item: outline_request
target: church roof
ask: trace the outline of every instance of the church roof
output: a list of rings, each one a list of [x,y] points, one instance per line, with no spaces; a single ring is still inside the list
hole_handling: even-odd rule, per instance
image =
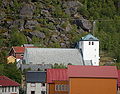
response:
[[[66,65],[70,63],[74,65],[84,65],[83,62],[82,56],[79,50],[80,49],[75,49],[59,48],[26,48],[25,51],[24,56],[23,60],[24,59],[26,64],[31,64],[29,63],[34,64],[44,64],[42,63],[47,64],[53,64],[57,63],[60,64],[64,64]]]
[[[95,37],[91,34],[90,34],[86,35],[86,36],[81,38],[81,41],[99,41],[99,39]]]

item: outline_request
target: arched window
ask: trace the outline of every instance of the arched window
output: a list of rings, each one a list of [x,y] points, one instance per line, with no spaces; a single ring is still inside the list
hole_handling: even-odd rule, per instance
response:
[[[89,42],[89,45],[91,45],[91,42]]]
[[[94,42],[92,42],[92,45],[94,45]]]

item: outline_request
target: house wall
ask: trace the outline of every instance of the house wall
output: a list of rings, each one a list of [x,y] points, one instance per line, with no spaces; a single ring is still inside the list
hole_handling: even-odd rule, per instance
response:
[[[11,63],[15,63],[16,59],[15,57],[11,56],[10,55],[7,59],[7,64]]]
[[[46,94],[68,94],[68,81],[53,81],[53,83],[48,84],[48,91],[47,89],[48,93]],[[56,85],[57,85],[59,90],[56,89]],[[63,87],[62,88],[62,86],[63,86]],[[65,86],[65,87],[64,88],[64,86]],[[60,89],[61,89],[61,90],[60,91]]]
[[[26,90],[27,94],[31,94],[31,91],[35,91],[35,94],[41,94],[41,91],[46,91],[46,83],[45,86],[41,86],[43,85],[40,83],[27,83],[27,88],[26,86],[27,90],[27,92]]]
[[[95,78],[71,78],[69,79],[69,83],[70,89],[69,94],[117,94],[117,79],[109,79],[97,78],[99,79]]]
[[[19,94],[19,87],[0,87],[0,94]],[[17,89],[15,90],[15,88]],[[9,89],[9,88],[11,88]],[[10,90],[10,91],[9,90]]]
[[[80,41],[79,44],[80,49],[82,49],[83,56],[83,60],[92,60],[93,65],[98,66],[99,66],[99,58],[100,60],[99,53],[99,41],[85,41]],[[94,43],[92,46],[92,42]],[[90,42],[90,46],[89,43],[89,42]]]

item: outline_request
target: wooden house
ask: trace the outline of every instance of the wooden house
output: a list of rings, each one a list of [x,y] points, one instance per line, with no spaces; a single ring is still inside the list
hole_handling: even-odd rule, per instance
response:
[[[67,69],[47,69],[47,94],[68,94],[68,80],[67,73]]]
[[[114,66],[82,66],[78,65],[78,66],[73,65],[69,65],[68,68],[69,85],[69,94],[117,94],[117,80],[118,76],[116,67]]]

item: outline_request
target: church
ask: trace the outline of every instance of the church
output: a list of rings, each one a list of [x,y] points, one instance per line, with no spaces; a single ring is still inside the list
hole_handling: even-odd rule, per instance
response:
[[[23,60],[24,64],[56,64],[54,63],[60,64],[69,65],[67,64],[78,65],[88,65],[99,66],[99,58],[100,60],[99,53],[99,39],[98,39],[91,34],[89,34],[85,36],[80,39],[80,41],[78,41],[76,47],[74,48],[26,48],[24,54]]]

